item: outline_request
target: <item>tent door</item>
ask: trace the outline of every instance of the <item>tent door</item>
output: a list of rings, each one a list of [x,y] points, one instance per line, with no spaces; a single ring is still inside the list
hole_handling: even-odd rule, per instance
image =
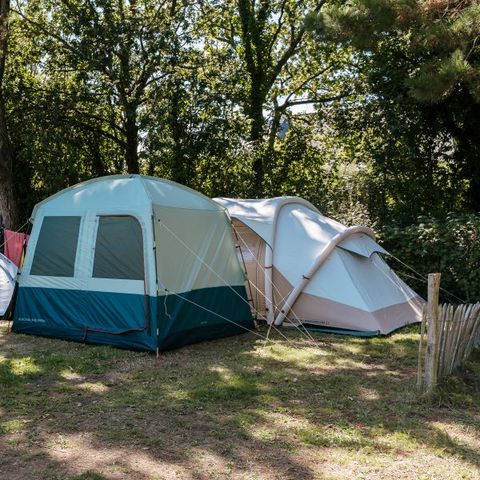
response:
[[[266,314],[266,309],[264,291],[265,291],[264,274],[265,250],[265,242],[256,233],[243,223],[233,217],[232,225],[239,244],[241,248],[241,252],[237,251],[239,260],[245,267],[248,279],[246,283],[251,284],[253,305],[254,313],[259,313],[263,318]]]
[[[150,326],[150,310],[146,281],[144,247],[144,233],[141,223],[136,217],[126,214],[102,214],[97,216],[98,225],[94,246],[90,303],[92,314],[86,330],[104,333],[119,334],[148,331]]]

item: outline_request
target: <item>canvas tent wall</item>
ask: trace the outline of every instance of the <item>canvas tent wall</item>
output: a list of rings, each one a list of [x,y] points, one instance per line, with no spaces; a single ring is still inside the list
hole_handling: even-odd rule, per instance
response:
[[[386,334],[402,326],[420,320],[423,301],[389,267],[380,255],[388,253],[376,243],[374,233],[366,227],[347,227],[322,215],[312,204],[300,198],[283,197],[261,200],[246,200],[219,198],[214,200],[226,208],[231,216],[245,262],[249,280],[253,285],[252,291],[255,308],[266,316],[269,322],[279,325],[286,319],[291,322],[301,321],[317,327],[353,332],[366,335]]]
[[[3,254],[0,254],[0,318],[4,317],[8,310],[11,303],[15,288],[17,273],[17,266]]]
[[[172,182],[137,175],[105,177],[82,183],[62,191],[37,205],[32,216],[33,226],[20,278],[13,331],[146,350],[163,350],[199,340],[244,332],[253,325],[244,285],[244,273],[237,259],[229,219],[223,208],[201,194]]]

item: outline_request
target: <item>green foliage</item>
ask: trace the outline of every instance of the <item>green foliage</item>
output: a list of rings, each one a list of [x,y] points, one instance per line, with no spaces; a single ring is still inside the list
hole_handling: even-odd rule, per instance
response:
[[[479,93],[480,61],[478,38],[480,31],[480,8],[477,2],[469,1],[461,2],[406,0],[354,0],[347,2],[332,2],[317,15],[310,17],[309,24],[319,38],[334,41],[344,48],[353,47],[362,59],[363,97],[358,98],[367,108],[364,117],[367,122],[375,118],[375,111],[380,114],[377,137],[383,144],[400,150],[387,155],[395,161],[394,170],[399,171],[405,157],[410,168],[412,159],[419,168],[414,168],[414,183],[419,186],[416,176],[434,178],[433,171],[446,168],[452,172],[442,179],[443,189],[449,197],[452,183],[458,185],[461,199],[445,198],[446,205],[435,205],[442,211],[466,208],[475,211],[480,210],[480,171],[478,160],[480,141],[478,134],[480,111]],[[384,155],[381,148],[375,152],[374,160],[383,172]],[[396,122],[400,123],[401,134],[394,127]],[[446,161],[443,152],[447,152],[450,159]],[[427,208],[433,203],[427,198]],[[389,195],[389,187],[383,196]]]
[[[33,204],[69,185],[100,175],[138,171],[167,178],[190,186],[210,196],[252,197],[294,195],[306,198],[326,214],[347,224],[364,224],[382,232],[394,252],[425,272],[444,269],[444,282],[462,297],[480,297],[473,273],[474,257],[461,241],[462,212],[480,211],[480,101],[479,44],[480,7],[476,1],[455,2],[408,0],[295,1],[209,0],[198,3],[185,1],[77,0],[57,3],[50,0],[19,1],[12,7],[4,88],[9,132],[15,152],[14,181],[22,221],[29,217]],[[428,216],[429,232],[437,232],[439,241],[415,222],[418,216]]]
[[[245,147],[237,149],[230,149],[217,155],[203,155],[198,159],[197,170],[196,174],[192,183],[193,188],[200,190],[206,195],[211,197],[222,196],[243,198],[248,197],[252,190],[253,180],[253,164],[257,156],[263,153],[254,147]]]
[[[480,215],[470,214],[448,214],[445,218],[440,220],[432,217],[420,217],[417,223],[404,227],[393,226],[383,228],[381,235],[386,249],[407,264],[412,266],[424,276],[431,272],[442,272],[441,286],[467,302],[480,300],[480,280],[477,273],[480,268]],[[415,273],[393,261],[392,266],[399,272],[406,275],[406,280],[420,293],[426,296],[426,285],[424,280],[418,281],[411,278]],[[443,291],[442,296],[444,301],[455,303],[460,301]]]
[[[447,57],[442,59],[435,59],[429,62],[423,67],[419,73],[406,81],[406,85],[410,88],[412,96],[419,101],[425,101],[431,103],[435,103],[440,101],[451,93],[459,83],[469,82],[469,79],[476,76],[475,70],[467,60],[464,53],[458,48]]]
[[[318,32],[320,37],[349,44],[383,58],[383,50],[391,41],[407,45],[406,56],[410,63],[409,74],[405,81],[414,97],[424,102],[438,102],[452,93],[456,86],[463,83],[475,96],[478,87],[479,53],[477,39],[480,32],[480,5],[476,2],[430,2],[414,0],[353,0],[349,2],[331,2],[318,15],[310,16],[309,25]]]

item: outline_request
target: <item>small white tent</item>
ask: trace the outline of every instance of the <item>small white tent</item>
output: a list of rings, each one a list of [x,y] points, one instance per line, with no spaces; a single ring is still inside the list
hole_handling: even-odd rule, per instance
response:
[[[17,266],[3,254],[0,254],[0,317],[3,317],[6,313],[11,302],[14,291],[17,274]]]
[[[239,242],[239,252],[243,257],[249,280],[253,286],[252,295],[255,309],[266,317],[269,323],[280,325],[286,320],[290,322],[302,322],[318,328],[325,328],[365,335],[386,334],[400,327],[420,320],[423,300],[398,277],[381,257],[386,251],[376,243],[373,231],[365,227],[347,227],[322,215],[312,204],[300,198],[282,197],[262,200],[244,200],[221,198],[214,199],[228,210]]]

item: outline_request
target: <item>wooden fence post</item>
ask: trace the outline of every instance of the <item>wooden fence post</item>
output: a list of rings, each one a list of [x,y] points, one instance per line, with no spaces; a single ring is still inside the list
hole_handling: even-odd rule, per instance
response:
[[[420,335],[418,353],[418,357],[417,380],[417,388],[420,392],[423,392],[424,376],[424,363],[425,365],[424,357],[424,353],[423,349],[425,332],[426,322],[426,316],[427,314],[426,309],[424,306],[422,313],[421,331]]]
[[[439,294],[441,273],[433,273],[428,275],[428,291],[427,314],[427,340],[425,366],[425,386],[427,395],[431,395],[437,383],[438,365],[438,357],[439,315]]]

